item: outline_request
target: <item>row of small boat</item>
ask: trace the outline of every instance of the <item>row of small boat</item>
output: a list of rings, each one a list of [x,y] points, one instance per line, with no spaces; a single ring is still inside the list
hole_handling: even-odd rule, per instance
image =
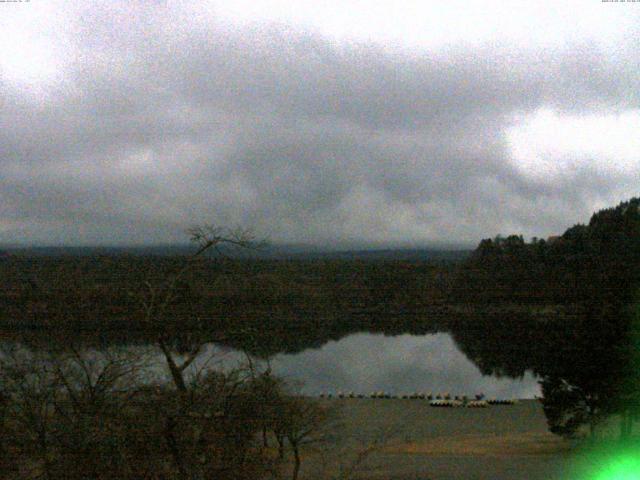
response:
[[[489,400],[472,400],[468,401],[452,400],[434,400],[430,402],[430,405],[434,407],[456,407],[479,408],[485,408],[491,405],[513,405],[519,402],[515,399],[491,399]]]
[[[428,400],[431,406],[438,407],[452,407],[463,406],[473,408],[482,408],[491,405],[512,405],[518,402],[514,399],[485,399],[483,394],[476,394],[474,400],[466,396],[456,396],[452,397],[448,394],[440,395],[436,395],[420,393],[397,395],[387,393],[382,392],[374,392],[369,395],[359,394],[352,392],[344,393],[339,391],[336,395],[324,393],[320,394],[320,398],[357,398],[362,399],[366,398],[377,399],[403,399]]]

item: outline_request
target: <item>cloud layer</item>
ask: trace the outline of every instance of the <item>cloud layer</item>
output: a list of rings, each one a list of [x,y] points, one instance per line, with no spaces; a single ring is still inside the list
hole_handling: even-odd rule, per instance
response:
[[[14,31],[33,43],[8,44],[0,78],[2,101],[0,118],[0,242],[53,243],[151,243],[184,241],[184,230],[193,223],[243,224],[276,241],[326,245],[421,245],[436,242],[476,243],[481,237],[512,233],[545,236],[587,219],[592,210],[638,193],[634,180],[640,172],[640,145],[615,131],[637,132],[640,125],[640,54],[628,21],[614,43],[600,31],[569,30],[553,45],[527,37],[510,43],[489,39],[465,43],[455,27],[457,41],[426,46],[394,46],[379,39],[337,38],[312,25],[280,20],[239,21],[221,14],[219,9],[180,4],[169,7],[152,2],[59,3],[43,14],[40,2],[32,2],[13,12]],[[40,19],[24,34],[15,29],[16,21],[26,21]],[[29,67],[40,58],[42,68]]]

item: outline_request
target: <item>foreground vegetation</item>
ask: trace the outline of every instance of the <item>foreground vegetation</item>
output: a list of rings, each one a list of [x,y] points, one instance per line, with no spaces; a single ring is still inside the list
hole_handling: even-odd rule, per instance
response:
[[[2,478],[92,479],[202,479],[297,478],[301,463],[300,448],[308,442],[322,440],[329,417],[329,409],[309,399],[292,395],[281,381],[271,375],[268,369],[257,370],[255,364],[225,372],[211,370],[195,372],[187,378],[183,389],[171,384],[149,384],[148,359],[130,350],[122,349],[105,352],[81,351],[71,348],[56,352],[31,351],[14,346],[2,349],[0,360],[0,445]]]

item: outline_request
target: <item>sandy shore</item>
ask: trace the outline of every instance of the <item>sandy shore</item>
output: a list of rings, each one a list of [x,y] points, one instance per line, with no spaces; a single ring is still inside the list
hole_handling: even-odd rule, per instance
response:
[[[518,479],[543,480],[564,479],[572,444],[548,432],[545,418],[540,403],[534,400],[524,400],[515,405],[490,407],[481,409],[430,407],[427,401],[406,400],[342,399],[327,401],[336,410],[336,437],[330,447],[321,455],[326,468],[347,468],[358,460],[358,453],[369,447],[373,450],[357,467],[355,478],[363,479],[434,480],[513,480]],[[303,468],[304,478],[318,478],[320,454],[309,450],[307,466]]]

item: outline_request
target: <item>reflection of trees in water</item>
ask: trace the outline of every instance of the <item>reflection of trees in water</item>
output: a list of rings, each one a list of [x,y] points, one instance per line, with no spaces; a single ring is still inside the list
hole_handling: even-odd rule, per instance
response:
[[[564,315],[542,320],[532,314],[480,313],[475,321],[465,320],[451,326],[451,334],[459,349],[486,375],[521,377],[528,369],[540,378],[543,394],[543,404],[551,430],[555,433],[569,436],[577,433],[582,424],[590,425],[592,432],[601,420],[613,414],[620,414],[625,418],[630,417],[637,407],[638,385],[638,343],[633,334],[638,335],[638,328],[633,329],[632,318],[625,319],[620,310],[594,305],[570,316]],[[630,420],[623,420],[628,424],[625,431],[630,431]]]
[[[519,379],[528,370],[539,376],[544,375],[558,361],[567,362],[572,356],[583,355],[575,349],[575,339],[580,337],[582,329],[579,325],[578,314],[569,315],[565,312],[560,316],[543,316],[524,311],[515,312],[501,311],[478,308],[471,318],[469,315],[451,322],[450,332],[457,346],[480,370],[485,375],[507,376]]]
[[[242,324],[225,331],[211,331],[206,329],[185,331],[175,330],[170,340],[172,348],[178,352],[188,352],[195,345],[210,342],[248,352],[259,357],[266,358],[281,353],[294,354],[310,349],[319,349],[331,341],[337,341],[351,334],[365,332],[394,336],[407,334],[424,335],[444,332],[450,333],[457,346],[480,370],[483,374],[521,378],[528,369],[541,376],[545,371],[545,361],[562,346],[572,343],[567,339],[576,333],[568,321],[563,324],[568,327],[563,330],[557,322],[542,321],[522,313],[498,313],[494,312],[462,317],[452,314],[447,322],[416,315],[378,316],[373,315],[334,319],[322,315],[297,317],[293,315],[266,318],[261,316],[243,318]],[[75,338],[86,346],[97,348],[107,348],[119,345],[145,345],[154,343],[154,333],[137,330],[114,329],[97,333],[93,331],[75,333]],[[68,341],[68,335],[62,333],[57,339],[49,333],[36,332],[16,334],[12,337],[37,348],[49,348],[56,343],[63,347]]]
[[[337,319],[321,315],[306,314],[302,316],[286,315],[266,317],[245,316],[242,322],[227,330],[175,330],[170,339],[171,347],[179,353],[189,352],[196,344],[213,343],[248,352],[259,357],[266,358],[281,353],[294,354],[310,349],[320,349],[327,343],[358,332],[380,333],[391,336],[407,334],[422,335],[444,332],[450,333],[458,349],[478,367],[482,374],[520,378],[528,371],[540,376],[555,374],[567,375],[566,370],[574,370],[579,364],[584,372],[602,368],[603,363],[614,363],[610,346],[620,343],[621,334],[612,328],[613,323],[575,314],[549,315],[545,317],[524,311],[512,312],[478,308],[473,314],[457,315],[452,313],[448,321],[434,320],[416,315],[394,316],[373,315]],[[155,333],[142,330],[111,329],[103,331],[74,332],[73,337],[85,346],[100,349],[121,345],[146,345],[154,343]],[[67,345],[70,333],[59,332],[58,337],[51,332],[37,331],[6,333],[5,338],[21,341],[36,349]]]
[[[361,332],[380,333],[392,336],[407,334],[422,335],[447,331],[443,321],[436,322],[414,315],[398,315],[394,316],[378,315],[336,318],[321,314],[305,313],[300,315],[286,315],[254,316],[244,315],[241,322],[236,319],[223,320],[218,322],[228,327],[215,330],[206,328],[194,329],[174,329],[168,341],[176,352],[189,352],[195,344],[214,343],[244,351],[262,357],[268,357],[281,353],[294,354],[310,349],[319,349],[331,341],[337,341],[349,335]],[[156,331],[137,329],[114,328],[101,331],[93,329],[85,331],[52,331],[43,329],[12,331],[4,331],[5,340],[19,341],[37,349],[49,349],[57,345],[63,349],[69,338],[74,338],[76,342],[89,347],[104,349],[120,345],[147,345],[155,343]]]
[[[536,327],[534,322],[520,317],[516,318],[511,318],[507,316],[499,321],[492,319],[495,323],[490,324],[484,319],[480,322],[471,322],[455,325],[450,332],[456,345],[478,368],[483,375],[506,376],[516,378],[522,377],[527,370],[532,370],[535,374],[539,374],[539,365],[536,361],[536,357],[544,343],[544,331]]]

